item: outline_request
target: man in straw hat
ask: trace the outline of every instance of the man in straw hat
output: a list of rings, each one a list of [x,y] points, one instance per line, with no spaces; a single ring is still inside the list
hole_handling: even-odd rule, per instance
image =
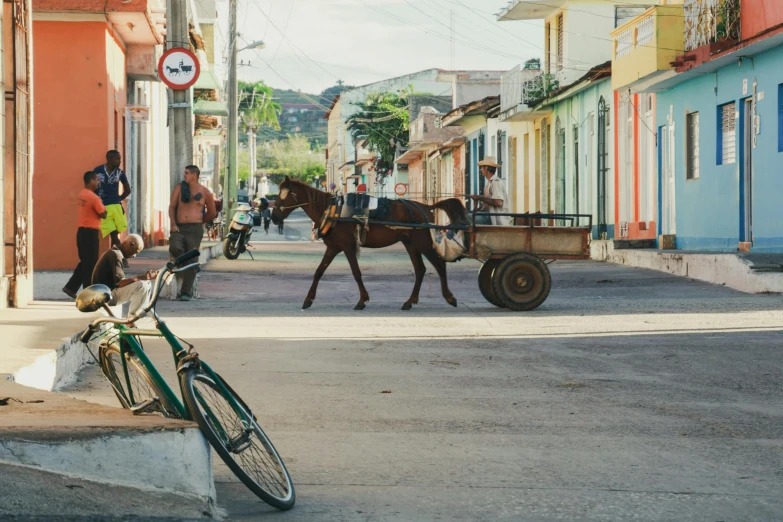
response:
[[[481,173],[488,181],[485,186],[483,196],[474,195],[470,196],[471,199],[482,204],[478,210],[488,212],[491,214],[500,214],[509,213],[508,202],[508,197],[505,184],[496,173],[499,166],[496,157],[491,156],[487,156],[478,163]],[[491,216],[477,216],[476,220],[476,224],[504,225],[508,226],[512,224],[512,218],[508,216],[489,215]]]

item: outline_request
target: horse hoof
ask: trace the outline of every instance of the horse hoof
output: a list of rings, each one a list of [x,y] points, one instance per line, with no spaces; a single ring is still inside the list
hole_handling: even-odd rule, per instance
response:
[[[405,302],[400,310],[407,311],[412,309],[412,304],[408,302],[407,302],[406,303]]]
[[[363,310],[367,307],[366,306],[362,301],[355,306],[354,310]]]
[[[313,302],[312,300],[307,300],[303,303],[302,308],[304,310],[309,308],[312,306]]]
[[[453,297],[446,298],[447,303],[454,307],[457,307],[457,300],[456,298],[452,296]]]

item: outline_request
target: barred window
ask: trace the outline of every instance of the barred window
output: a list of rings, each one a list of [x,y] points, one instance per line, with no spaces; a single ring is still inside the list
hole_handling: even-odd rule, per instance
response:
[[[720,143],[721,159],[720,164],[732,164],[736,163],[736,103],[732,102],[719,107]]]
[[[699,112],[687,114],[687,134],[686,138],[687,158],[686,179],[699,179]]]

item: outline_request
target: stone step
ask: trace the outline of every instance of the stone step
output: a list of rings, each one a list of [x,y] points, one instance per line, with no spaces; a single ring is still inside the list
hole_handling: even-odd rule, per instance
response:
[[[0,463],[31,468],[110,485],[130,487],[152,492],[173,493],[186,496],[199,503],[200,511],[212,511],[215,501],[211,449],[195,423],[168,419],[153,415],[134,416],[127,410],[89,403],[60,394],[37,390],[8,381],[0,381]]]

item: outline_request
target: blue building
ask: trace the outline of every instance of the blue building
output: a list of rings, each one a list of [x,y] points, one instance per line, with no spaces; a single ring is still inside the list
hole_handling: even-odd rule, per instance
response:
[[[676,249],[718,251],[783,251],[783,66],[783,27],[770,20],[771,27],[753,25],[754,34],[740,36],[738,26],[734,37],[696,47],[686,44],[686,52],[672,63],[678,73],[658,85],[667,89],[658,93],[656,115],[658,135],[659,193],[659,233],[674,235]],[[744,22],[741,31],[749,30]]]

